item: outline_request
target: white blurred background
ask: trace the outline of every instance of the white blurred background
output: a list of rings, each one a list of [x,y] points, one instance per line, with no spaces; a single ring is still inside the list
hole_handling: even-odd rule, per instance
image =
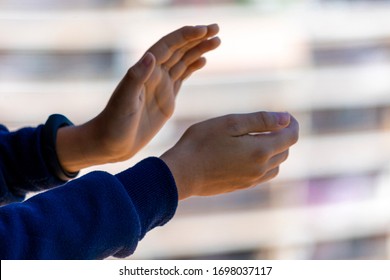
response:
[[[390,1],[357,0],[115,0],[0,0],[0,121],[11,129],[43,123],[50,113],[63,113],[77,124],[87,121],[102,110],[116,85],[129,67],[142,56],[143,52],[163,35],[184,25],[219,23],[222,44],[218,50],[207,55],[208,66],[184,83],[174,116],[147,148],[128,162],[95,167],[113,173],[121,171],[148,156],[157,156],[174,144],[189,125],[218,115],[266,110],[289,111],[299,120],[301,129],[299,142],[293,148],[277,179],[252,189],[232,194],[208,198],[193,198],[180,203],[176,216],[170,223],[149,233],[141,243],[132,259],[390,259]]]

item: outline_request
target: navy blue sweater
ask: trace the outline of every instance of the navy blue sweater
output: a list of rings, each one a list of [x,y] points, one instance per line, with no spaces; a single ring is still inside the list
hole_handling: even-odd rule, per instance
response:
[[[124,257],[133,253],[138,243],[148,231],[169,221],[174,215],[178,201],[178,194],[172,174],[164,162],[157,158],[147,158],[131,168],[114,176],[105,172],[93,172],[65,184],[49,171],[41,150],[42,126],[35,128],[26,128],[10,133],[5,127],[0,125],[0,205],[0,243],[0,259],[101,259],[109,256]],[[27,191],[44,191],[23,202]]]

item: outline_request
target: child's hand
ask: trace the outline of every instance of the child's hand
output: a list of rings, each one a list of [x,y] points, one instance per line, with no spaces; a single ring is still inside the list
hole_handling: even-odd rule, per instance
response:
[[[79,126],[61,128],[58,133],[57,142],[57,153],[63,168],[69,171],[76,171],[92,165],[121,161],[130,158],[150,141],[174,112],[175,99],[184,80],[207,63],[203,54],[218,47],[220,43],[219,37],[213,37],[220,31],[217,24],[206,26],[186,26],[171,33],[162,38],[148,50],[140,61],[129,69],[127,73],[115,90],[106,107],[97,117],[83,125]]]
[[[205,52],[215,49],[220,43],[219,38],[207,39],[217,34],[218,30],[217,25],[198,27],[184,27],[166,36],[152,46],[140,61],[135,66],[131,68],[116,89],[104,111],[96,120],[102,130],[101,135],[105,140],[104,145],[115,160],[121,160],[129,158],[149,142],[171,116],[174,110],[176,96],[184,79],[205,65],[206,61],[202,56]]]
[[[225,193],[254,186],[274,178],[279,173],[279,165],[287,159],[290,146],[296,143],[298,139],[299,129],[298,123],[293,117],[286,113],[258,112],[249,114],[230,115],[208,120],[191,126],[184,134],[176,145],[161,156],[172,172],[178,189],[179,199],[184,199],[191,196],[207,196]]]

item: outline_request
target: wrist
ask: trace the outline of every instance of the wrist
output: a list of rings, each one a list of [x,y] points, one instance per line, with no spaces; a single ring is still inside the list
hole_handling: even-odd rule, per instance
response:
[[[194,183],[186,173],[186,169],[187,171],[188,167],[184,166],[183,162],[178,158],[169,150],[159,157],[167,165],[171,172],[174,178],[178,192],[178,196],[179,200],[183,200],[190,197],[194,195],[193,192],[193,187]]]
[[[57,136],[57,154],[62,167],[69,172],[73,172],[95,165],[103,164],[109,162],[109,160],[104,152],[101,151],[99,143],[100,139],[90,121],[82,125],[76,126],[70,126],[59,128]]]

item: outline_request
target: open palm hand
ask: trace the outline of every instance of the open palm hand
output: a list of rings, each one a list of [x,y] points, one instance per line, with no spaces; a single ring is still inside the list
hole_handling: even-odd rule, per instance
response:
[[[131,157],[151,140],[173,113],[175,104],[175,100],[184,79],[188,78],[192,73],[206,65],[206,59],[201,55],[218,47],[220,43],[219,37],[213,37],[220,31],[217,24],[207,26],[186,26],[171,33],[162,38],[148,50],[140,61],[129,69],[127,73],[114,92],[105,109],[92,121],[96,129],[101,131],[97,134],[101,138],[103,150],[110,155],[113,161],[125,160]]]

